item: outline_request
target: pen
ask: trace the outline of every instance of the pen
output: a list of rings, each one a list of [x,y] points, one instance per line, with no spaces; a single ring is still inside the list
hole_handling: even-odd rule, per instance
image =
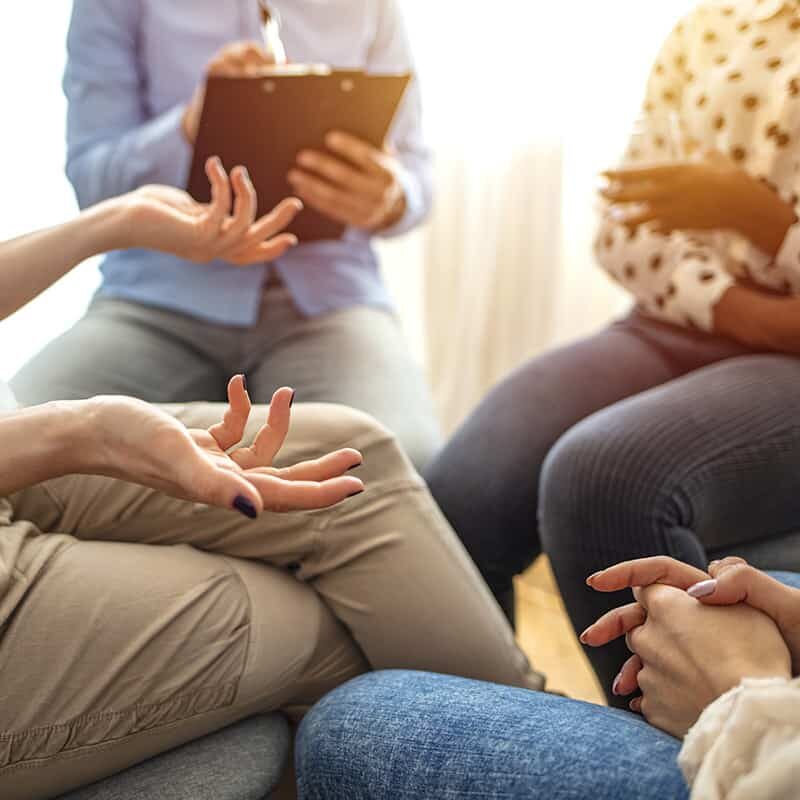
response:
[[[280,25],[278,13],[271,10],[266,0],[259,0],[259,6],[261,14],[262,34],[265,51],[273,56],[276,65],[285,65],[287,62],[286,51],[280,36]]]

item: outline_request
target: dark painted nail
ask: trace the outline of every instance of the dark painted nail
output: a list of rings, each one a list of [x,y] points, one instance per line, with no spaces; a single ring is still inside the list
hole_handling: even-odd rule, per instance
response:
[[[348,495],[347,499],[349,499],[357,496],[363,494],[365,490],[362,489],[349,495]]]
[[[249,499],[243,496],[238,496],[235,500],[233,506],[234,508],[245,516],[251,519],[256,519],[258,515],[256,508]]]
[[[290,409],[293,407],[296,395],[296,392],[293,392],[292,397],[290,401],[290,406],[289,404]]]
[[[243,387],[246,393],[248,391],[248,387],[246,375],[242,374]]]

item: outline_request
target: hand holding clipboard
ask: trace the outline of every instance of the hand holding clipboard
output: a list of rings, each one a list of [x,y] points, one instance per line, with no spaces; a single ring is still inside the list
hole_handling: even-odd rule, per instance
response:
[[[341,238],[346,228],[343,218],[353,218],[356,209],[344,209],[341,218],[336,219],[337,201],[343,194],[336,189],[337,180],[342,174],[326,155],[332,155],[345,167],[355,172],[368,170],[367,155],[360,161],[356,155],[359,142],[366,143],[372,152],[381,149],[410,80],[410,75],[371,75],[358,71],[339,71],[291,66],[262,71],[258,76],[237,78],[209,77],[189,181],[189,191],[200,203],[209,200],[202,167],[209,156],[218,155],[227,167],[243,164],[250,171],[262,209],[271,207],[288,195],[310,193],[304,199],[308,208],[300,214],[290,230],[303,242]],[[336,130],[348,135],[340,138],[341,149],[328,136]],[[325,200],[329,201],[330,212],[322,214],[313,207],[324,207]],[[306,165],[298,164],[298,156],[304,152]],[[292,173],[294,186],[288,182]],[[326,191],[327,198],[318,194]]]

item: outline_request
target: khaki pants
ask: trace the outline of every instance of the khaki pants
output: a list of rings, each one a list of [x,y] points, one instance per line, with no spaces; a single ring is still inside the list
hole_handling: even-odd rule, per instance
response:
[[[46,798],[100,778],[255,713],[280,709],[299,714],[328,690],[367,669],[402,668],[428,670],[540,689],[542,678],[531,670],[493,599],[392,435],[364,414],[335,406],[299,405],[281,461],[289,464],[346,445],[362,450],[365,461],[359,472],[368,490],[332,510],[263,516],[254,522],[229,512],[173,500],[153,491],[103,478],[76,476],[50,482],[11,497],[12,512],[0,534],[6,544],[18,539],[17,579],[11,592],[16,606],[0,633],[0,796],[6,800]],[[205,426],[219,418],[219,406],[174,407],[171,411],[190,425]]]

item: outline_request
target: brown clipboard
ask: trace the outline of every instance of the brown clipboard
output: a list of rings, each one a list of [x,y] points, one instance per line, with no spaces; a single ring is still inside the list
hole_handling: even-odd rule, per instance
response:
[[[268,74],[257,77],[235,78],[213,77],[208,82],[205,101],[188,182],[188,191],[199,202],[210,201],[210,189],[204,165],[210,156],[219,156],[228,170],[239,164],[247,167],[259,196],[259,214],[266,213],[284,198],[294,193],[286,177],[302,149],[326,150],[324,137],[334,129],[345,132],[381,148],[411,79],[411,74],[373,75],[358,71],[330,71],[322,74]],[[302,242],[341,239],[346,227],[309,208],[302,211],[289,229]]]

